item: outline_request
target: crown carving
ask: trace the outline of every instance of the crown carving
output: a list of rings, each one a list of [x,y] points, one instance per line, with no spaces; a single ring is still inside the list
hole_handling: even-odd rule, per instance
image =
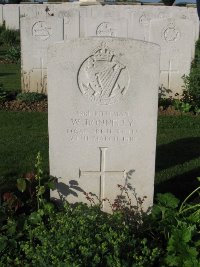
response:
[[[103,47],[97,51],[94,55],[94,57],[93,55],[95,61],[108,61],[110,62],[112,60],[113,54],[107,47]]]

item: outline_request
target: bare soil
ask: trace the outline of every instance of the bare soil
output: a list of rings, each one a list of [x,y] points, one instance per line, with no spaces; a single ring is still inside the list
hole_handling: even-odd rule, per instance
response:
[[[38,102],[30,103],[18,100],[14,100],[2,102],[0,102],[0,110],[19,111],[38,112],[47,112],[48,110],[48,104],[47,99],[43,100]],[[158,109],[158,114],[161,115],[174,115],[176,116],[185,114],[190,115],[195,115],[191,112],[187,113],[184,113],[175,109],[173,106],[170,106],[166,108],[165,108],[161,106]]]
[[[48,104],[46,98],[45,100],[39,101],[40,102],[29,103],[18,100],[14,100],[10,101],[0,102],[0,110],[18,111],[38,112],[47,112],[48,108]]]

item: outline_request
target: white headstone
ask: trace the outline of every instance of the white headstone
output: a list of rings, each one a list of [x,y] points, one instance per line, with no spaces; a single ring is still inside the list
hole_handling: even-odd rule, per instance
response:
[[[181,96],[183,89],[182,87],[184,83],[182,78],[183,74],[188,75],[190,71],[190,67],[193,55],[194,39],[195,34],[192,22],[188,20],[184,19],[158,19],[151,21],[150,30],[150,41],[160,45],[161,49],[161,55],[160,68],[161,72],[160,77],[160,85],[166,89],[172,91],[168,94],[173,96],[177,93]]]
[[[52,4],[51,4],[46,3],[42,5],[38,4],[20,4],[20,17],[37,18],[44,17],[46,18],[50,16],[51,17],[57,17],[62,18],[66,15],[65,14],[69,8],[76,7],[77,5],[73,3]]]
[[[195,41],[198,39],[199,35],[199,21],[197,13],[185,7],[165,6],[137,6],[132,9],[130,7],[131,19],[131,24],[132,26],[131,31],[131,35],[135,38],[142,40],[149,40],[150,22],[154,19],[163,19],[167,18],[184,19],[191,20],[193,23],[192,28],[196,29],[195,30]]]
[[[0,5],[0,25],[4,24],[3,23],[3,5]]]
[[[48,54],[48,112],[49,136],[50,173],[58,178],[58,190],[51,193],[51,197],[58,198],[63,197],[73,203],[78,201],[87,202],[83,192],[96,194],[100,200],[107,198],[113,203],[115,198],[121,193],[118,184],[123,186],[130,184],[136,191],[138,197],[148,196],[142,208],[147,209],[153,202],[156,135],[158,88],[159,74],[159,61],[160,47],[154,44],[126,38],[107,38],[96,37],[90,38],[76,39],[56,44],[49,49]],[[103,205],[103,210],[110,212],[110,206],[106,200]],[[135,200],[131,191],[130,196],[135,205]]]
[[[128,37],[128,33],[129,17],[127,12],[127,8],[124,6],[115,6],[111,5],[111,6],[107,5],[109,6],[95,6],[87,7],[87,12],[84,12],[84,9],[81,9],[80,14],[80,36],[83,37],[96,36],[119,37]]]
[[[26,17],[21,18],[21,52],[22,84],[22,90],[25,91],[47,93],[47,79],[46,75],[47,61],[47,49],[48,45],[52,44],[58,41],[63,41],[63,19],[58,18],[51,16],[45,18],[32,18],[30,19]]]
[[[19,27],[20,23],[19,6],[18,4],[8,4],[3,6],[3,19],[5,22],[5,24],[7,29],[19,30],[20,26]]]

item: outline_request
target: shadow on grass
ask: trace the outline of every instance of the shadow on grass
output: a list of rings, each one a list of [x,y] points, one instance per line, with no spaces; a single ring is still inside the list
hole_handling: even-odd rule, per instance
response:
[[[165,193],[170,192],[175,195],[175,196],[181,200],[183,200],[195,189],[199,186],[199,183],[197,179],[196,178],[200,176],[200,167],[199,167],[183,174],[172,177],[168,180],[161,183],[157,185],[155,185],[155,196],[157,192],[158,193]]]
[[[200,137],[193,137],[191,138],[186,138],[177,140],[172,142],[168,144],[158,146],[156,152],[156,172],[181,164],[200,157]]]

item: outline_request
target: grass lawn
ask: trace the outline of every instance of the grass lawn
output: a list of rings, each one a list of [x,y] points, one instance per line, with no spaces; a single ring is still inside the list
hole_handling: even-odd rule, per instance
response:
[[[161,116],[158,120],[157,147],[156,165],[155,190],[157,192],[171,192],[180,198],[182,198],[187,195],[195,188],[196,188],[198,183],[196,177],[200,177],[200,116]]]
[[[34,170],[34,165],[36,156],[38,151],[40,151],[44,161],[44,170],[48,172],[48,139],[47,118],[47,114],[45,113],[12,112],[5,112],[1,111],[0,114],[0,189],[6,187],[6,184],[12,183],[13,179],[18,178],[24,173],[29,172]]]
[[[21,76],[20,63],[16,64],[4,64],[0,62],[0,84],[4,84],[3,85],[4,90],[11,91],[15,91],[20,92],[21,90]],[[6,53],[6,48],[4,47],[0,47],[0,60],[2,60]]]
[[[158,119],[157,151],[156,166],[155,192],[170,192],[175,193],[178,197],[182,198],[190,192],[197,184],[196,177],[200,175],[200,116],[163,116]],[[40,150],[44,161],[44,170],[48,172],[48,140],[47,117],[46,113],[9,112],[0,111],[0,189],[4,188],[13,181],[13,179],[17,178],[22,174],[33,170],[36,154]]]

